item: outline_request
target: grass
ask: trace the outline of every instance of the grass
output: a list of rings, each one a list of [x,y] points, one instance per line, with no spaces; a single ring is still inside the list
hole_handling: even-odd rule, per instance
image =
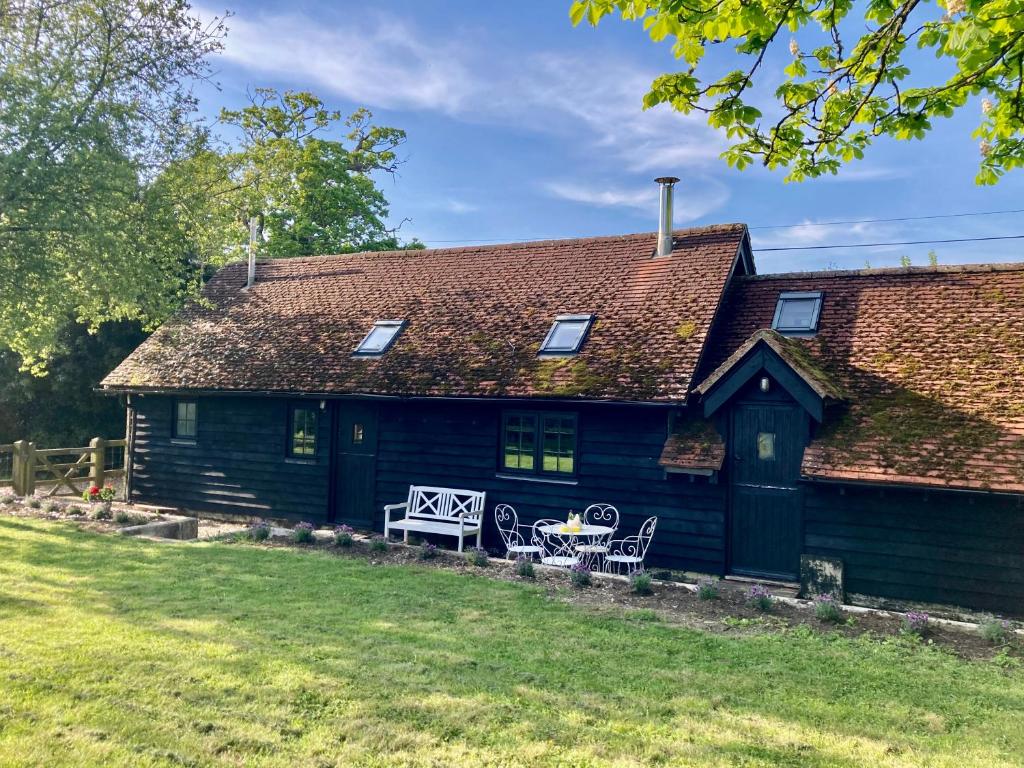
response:
[[[750,632],[722,636],[672,627],[638,612],[624,617],[550,601],[537,586],[417,566],[380,566],[316,551],[235,544],[159,543],[92,534],[65,523],[0,518],[0,765],[445,766],[449,765],[630,766],[648,765],[769,766],[995,766],[1016,764],[1023,751],[1024,672],[989,662],[967,662],[918,642],[847,639],[834,634]]]

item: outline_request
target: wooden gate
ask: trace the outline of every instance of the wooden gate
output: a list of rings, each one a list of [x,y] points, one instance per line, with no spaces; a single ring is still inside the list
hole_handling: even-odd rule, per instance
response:
[[[0,485],[10,485],[16,494],[24,496],[34,495],[38,488],[46,496],[81,496],[92,484],[100,487],[125,475],[125,453],[126,439],[106,440],[96,437],[86,447],[39,449],[30,441],[19,441],[11,445],[0,446],[0,456],[9,455],[10,461],[0,461],[0,469],[9,466],[9,478],[0,472]]]

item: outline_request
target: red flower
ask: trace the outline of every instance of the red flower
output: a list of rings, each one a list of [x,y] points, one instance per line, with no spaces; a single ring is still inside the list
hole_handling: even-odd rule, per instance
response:
[[[89,494],[92,495],[97,495],[101,492],[98,486],[92,485],[89,489]]]

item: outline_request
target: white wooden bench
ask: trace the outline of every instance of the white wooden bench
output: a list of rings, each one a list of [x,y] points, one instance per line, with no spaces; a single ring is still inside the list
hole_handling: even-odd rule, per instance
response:
[[[458,551],[462,553],[465,537],[475,535],[477,548],[481,546],[482,534],[482,519],[485,503],[485,492],[426,486],[410,486],[408,500],[399,504],[385,505],[385,537],[389,536],[392,529],[403,531],[403,541],[408,542],[409,531],[454,536],[459,539]],[[404,509],[404,518],[392,522],[391,513]]]

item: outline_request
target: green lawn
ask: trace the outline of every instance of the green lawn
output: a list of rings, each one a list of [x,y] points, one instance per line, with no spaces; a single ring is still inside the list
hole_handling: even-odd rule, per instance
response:
[[[0,517],[0,765],[289,765],[330,766],[607,765],[992,766],[1018,764],[1024,754],[1024,673],[990,662],[966,662],[928,647],[793,632],[729,637],[584,611],[546,598],[538,588],[420,567],[384,567],[321,553],[225,544],[159,544],[87,533],[63,524]]]

